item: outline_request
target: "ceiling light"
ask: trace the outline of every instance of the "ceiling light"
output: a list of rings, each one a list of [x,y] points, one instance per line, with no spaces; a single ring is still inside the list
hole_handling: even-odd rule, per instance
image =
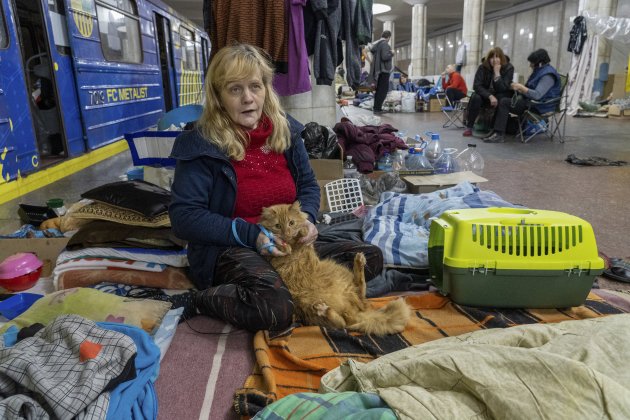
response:
[[[533,39],[533,33],[529,33],[529,39]]]
[[[510,36],[506,33],[507,34],[503,34],[502,38],[504,39],[508,39],[509,37]]]
[[[492,42],[491,40],[490,45],[493,46],[494,44],[493,40]]]
[[[525,31],[524,28],[521,28],[519,32],[520,35],[523,35]]]
[[[391,6],[379,3],[373,3],[372,8],[373,15],[379,14],[387,12],[391,10]]]
[[[546,32],[554,32],[554,28],[555,30],[554,26],[549,26],[547,27],[546,28]]]

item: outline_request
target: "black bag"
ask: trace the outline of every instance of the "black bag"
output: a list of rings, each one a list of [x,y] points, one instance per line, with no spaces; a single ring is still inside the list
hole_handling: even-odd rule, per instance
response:
[[[337,137],[335,133],[332,129],[321,125],[315,122],[309,122],[304,127],[302,135],[309,158],[314,159],[337,159],[341,158],[341,149],[337,141]]]

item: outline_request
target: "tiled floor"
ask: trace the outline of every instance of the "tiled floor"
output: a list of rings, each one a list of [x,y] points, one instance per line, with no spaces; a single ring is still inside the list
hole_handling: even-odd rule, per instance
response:
[[[440,131],[444,147],[453,147],[461,150],[470,142],[476,143],[485,161],[485,176],[489,180],[480,186],[495,192],[507,200],[533,208],[562,211],[581,217],[590,222],[594,229],[600,251],[609,256],[630,257],[630,166],[620,167],[578,167],[563,161],[571,153],[581,157],[600,156],[615,160],[630,160],[630,119],[567,118],[567,140],[563,145],[557,141],[551,142],[542,135],[525,144],[509,137],[505,144],[486,144],[477,139],[461,137],[461,129],[443,129],[444,116],[440,113],[398,113],[381,115],[382,122],[391,124],[410,136],[427,131]],[[48,198],[58,197],[69,203],[77,201],[82,192],[101,184],[118,180],[132,165],[129,153],[123,153],[41,189],[4,204],[0,206],[0,233],[14,232],[20,225],[17,210],[19,202],[43,206]],[[349,107],[346,112],[350,115],[371,115],[370,111]]]

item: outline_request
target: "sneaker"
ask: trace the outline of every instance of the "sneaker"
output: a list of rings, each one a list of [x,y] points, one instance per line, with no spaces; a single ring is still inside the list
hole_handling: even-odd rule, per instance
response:
[[[381,110],[373,110],[373,114],[376,115],[380,115],[385,113],[385,111]]]
[[[480,136],[481,139],[484,140],[487,138],[491,137],[496,133],[494,132],[496,131],[492,130],[487,133],[487,134]]]
[[[467,129],[466,128],[462,134],[462,136],[466,137],[470,137],[474,134],[473,133],[472,129],[468,128]]]
[[[490,136],[483,138],[482,140],[487,143],[504,143],[505,141],[503,134],[497,132],[493,132]]]

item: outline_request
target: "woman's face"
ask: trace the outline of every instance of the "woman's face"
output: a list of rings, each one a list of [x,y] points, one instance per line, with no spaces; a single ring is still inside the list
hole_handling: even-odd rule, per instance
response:
[[[499,65],[501,64],[501,60],[500,57],[496,56],[494,56],[490,58],[490,65],[492,66]]]
[[[256,128],[261,118],[266,94],[266,90],[259,71],[250,77],[228,83],[222,90],[220,95],[222,103],[227,113],[233,122],[246,130],[250,130]]]
[[[401,84],[405,84],[407,82],[407,78],[406,77],[401,75],[400,78],[400,82]]]

